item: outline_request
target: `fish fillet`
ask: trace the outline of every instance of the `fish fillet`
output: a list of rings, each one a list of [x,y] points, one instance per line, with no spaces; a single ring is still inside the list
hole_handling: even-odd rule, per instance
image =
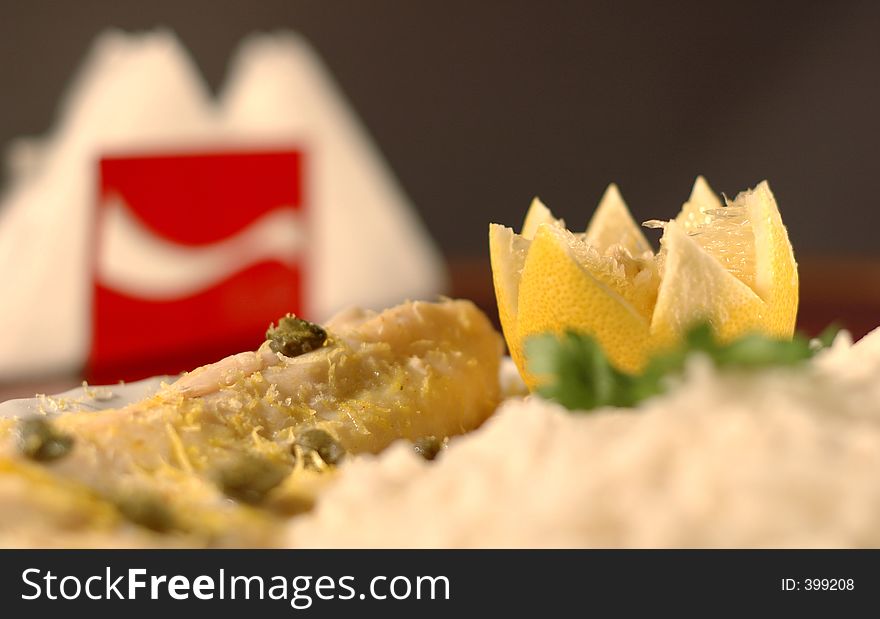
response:
[[[324,325],[329,338],[321,348],[292,358],[271,351],[267,341],[256,351],[237,354],[189,373],[149,398],[121,409],[95,413],[65,413],[50,418],[53,430],[73,439],[72,449],[59,459],[41,463],[22,454],[20,422],[2,419],[0,425],[0,545],[272,545],[279,519],[310,508],[322,486],[334,477],[335,466],[321,466],[321,461],[297,446],[305,431],[321,429],[351,458],[363,453],[377,453],[397,439],[443,438],[476,429],[495,409],[500,398],[498,375],[503,343],[486,316],[469,301],[445,300],[436,303],[409,302],[379,313],[355,309],[340,314]],[[280,478],[257,504],[240,500],[225,489],[223,472],[244,459],[260,462]]]

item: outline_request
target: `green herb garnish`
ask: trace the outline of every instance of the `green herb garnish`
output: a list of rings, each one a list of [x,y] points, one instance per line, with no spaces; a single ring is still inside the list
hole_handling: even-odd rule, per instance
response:
[[[842,328],[840,324],[836,322],[833,322],[825,328],[814,341],[818,351],[819,350],[830,347],[835,338]]]
[[[547,334],[531,337],[524,344],[529,371],[542,380],[537,393],[572,410],[589,410],[603,406],[630,407],[647,398],[664,392],[668,377],[682,372],[688,357],[694,353],[703,353],[719,368],[757,369],[772,366],[793,366],[810,358],[817,350],[830,345],[839,328],[832,325],[814,342],[799,334],[788,340],[775,339],[761,334],[748,334],[732,342],[718,342],[710,325],[703,323],[691,329],[678,347],[653,356],[640,374],[630,374],[619,370],[610,363],[600,345],[592,336],[568,330],[561,336]]]

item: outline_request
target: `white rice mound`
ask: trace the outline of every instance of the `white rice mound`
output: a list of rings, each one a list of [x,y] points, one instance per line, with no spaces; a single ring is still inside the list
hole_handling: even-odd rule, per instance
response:
[[[286,542],[303,547],[880,547],[880,328],[853,346],[845,333],[832,346],[803,367],[746,372],[717,372],[706,358],[692,359],[683,378],[666,393],[631,409],[607,408],[587,413],[571,412],[535,396],[508,399],[482,428],[456,440],[433,462],[422,461],[407,444],[398,443],[377,457],[358,458],[343,467],[338,481],[328,490],[313,513],[290,522]]]

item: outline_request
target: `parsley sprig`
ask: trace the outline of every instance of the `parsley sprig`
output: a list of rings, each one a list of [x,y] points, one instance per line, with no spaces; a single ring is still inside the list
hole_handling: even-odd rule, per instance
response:
[[[665,391],[668,376],[682,373],[689,355],[703,353],[719,368],[757,369],[772,366],[791,366],[799,364],[812,357],[818,349],[829,346],[840,327],[832,324],[813,342],[798,333],[790,340],[775,339],[761,334],[749,334],[730,342],[719,342],[709,324],[703,323],[695,326],[687,333],[678,347],[653,355],[639,375],[622,372],[610,363],[601,346],[593,336],[567,330],[563,335],[545,334],[531,337],[524,344],[529,371],[542,380],[537,393],[572,410],[589,410],[604,406],[631,407],[645,399]]]

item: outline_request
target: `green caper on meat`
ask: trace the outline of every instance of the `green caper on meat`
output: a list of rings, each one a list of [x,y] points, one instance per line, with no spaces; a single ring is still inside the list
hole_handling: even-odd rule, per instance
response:
[[[219,486],[224,493],[231,498],[253,505],[261,503],[268,493],[282,482],[287,476],[289,472],[286,466],[260,457],[245,454],[231,461],[217,471],[215,477]]]
[[[113,502],[120,513],[129,521],[140,526],[158,533],[164,533],[174,528],[174,519],[170,510],[163,504],[159,498],[146,492],[129,492],[114,497]]]
[[[269,342],[272,351],[290,357],[295,357],[319,348],[327,341],[327,332],[318,325],[291,315],[287,315],[279,320],[278,325],[271,325],[266,333],[266,338]]]
[[[413,444],[413,448],[415,452],[426,460],[433,461],[444,447],[444,441],[434,436],[427,436],[416,440]]]
[[[341,462],[345,456],[346,452],[340,443],[327,432],[318,428],[310,428],[298,434],[294,443],[305,451],[314,451],[327,465],[335,465]]]
[[[74,443],[74,437],[56,430],[49,420],[39,417],[24,418],[19,422],[17,430],[19,450],[25,456],[33,460],[44,462],[53,461],[63,457],[71,451]]]

